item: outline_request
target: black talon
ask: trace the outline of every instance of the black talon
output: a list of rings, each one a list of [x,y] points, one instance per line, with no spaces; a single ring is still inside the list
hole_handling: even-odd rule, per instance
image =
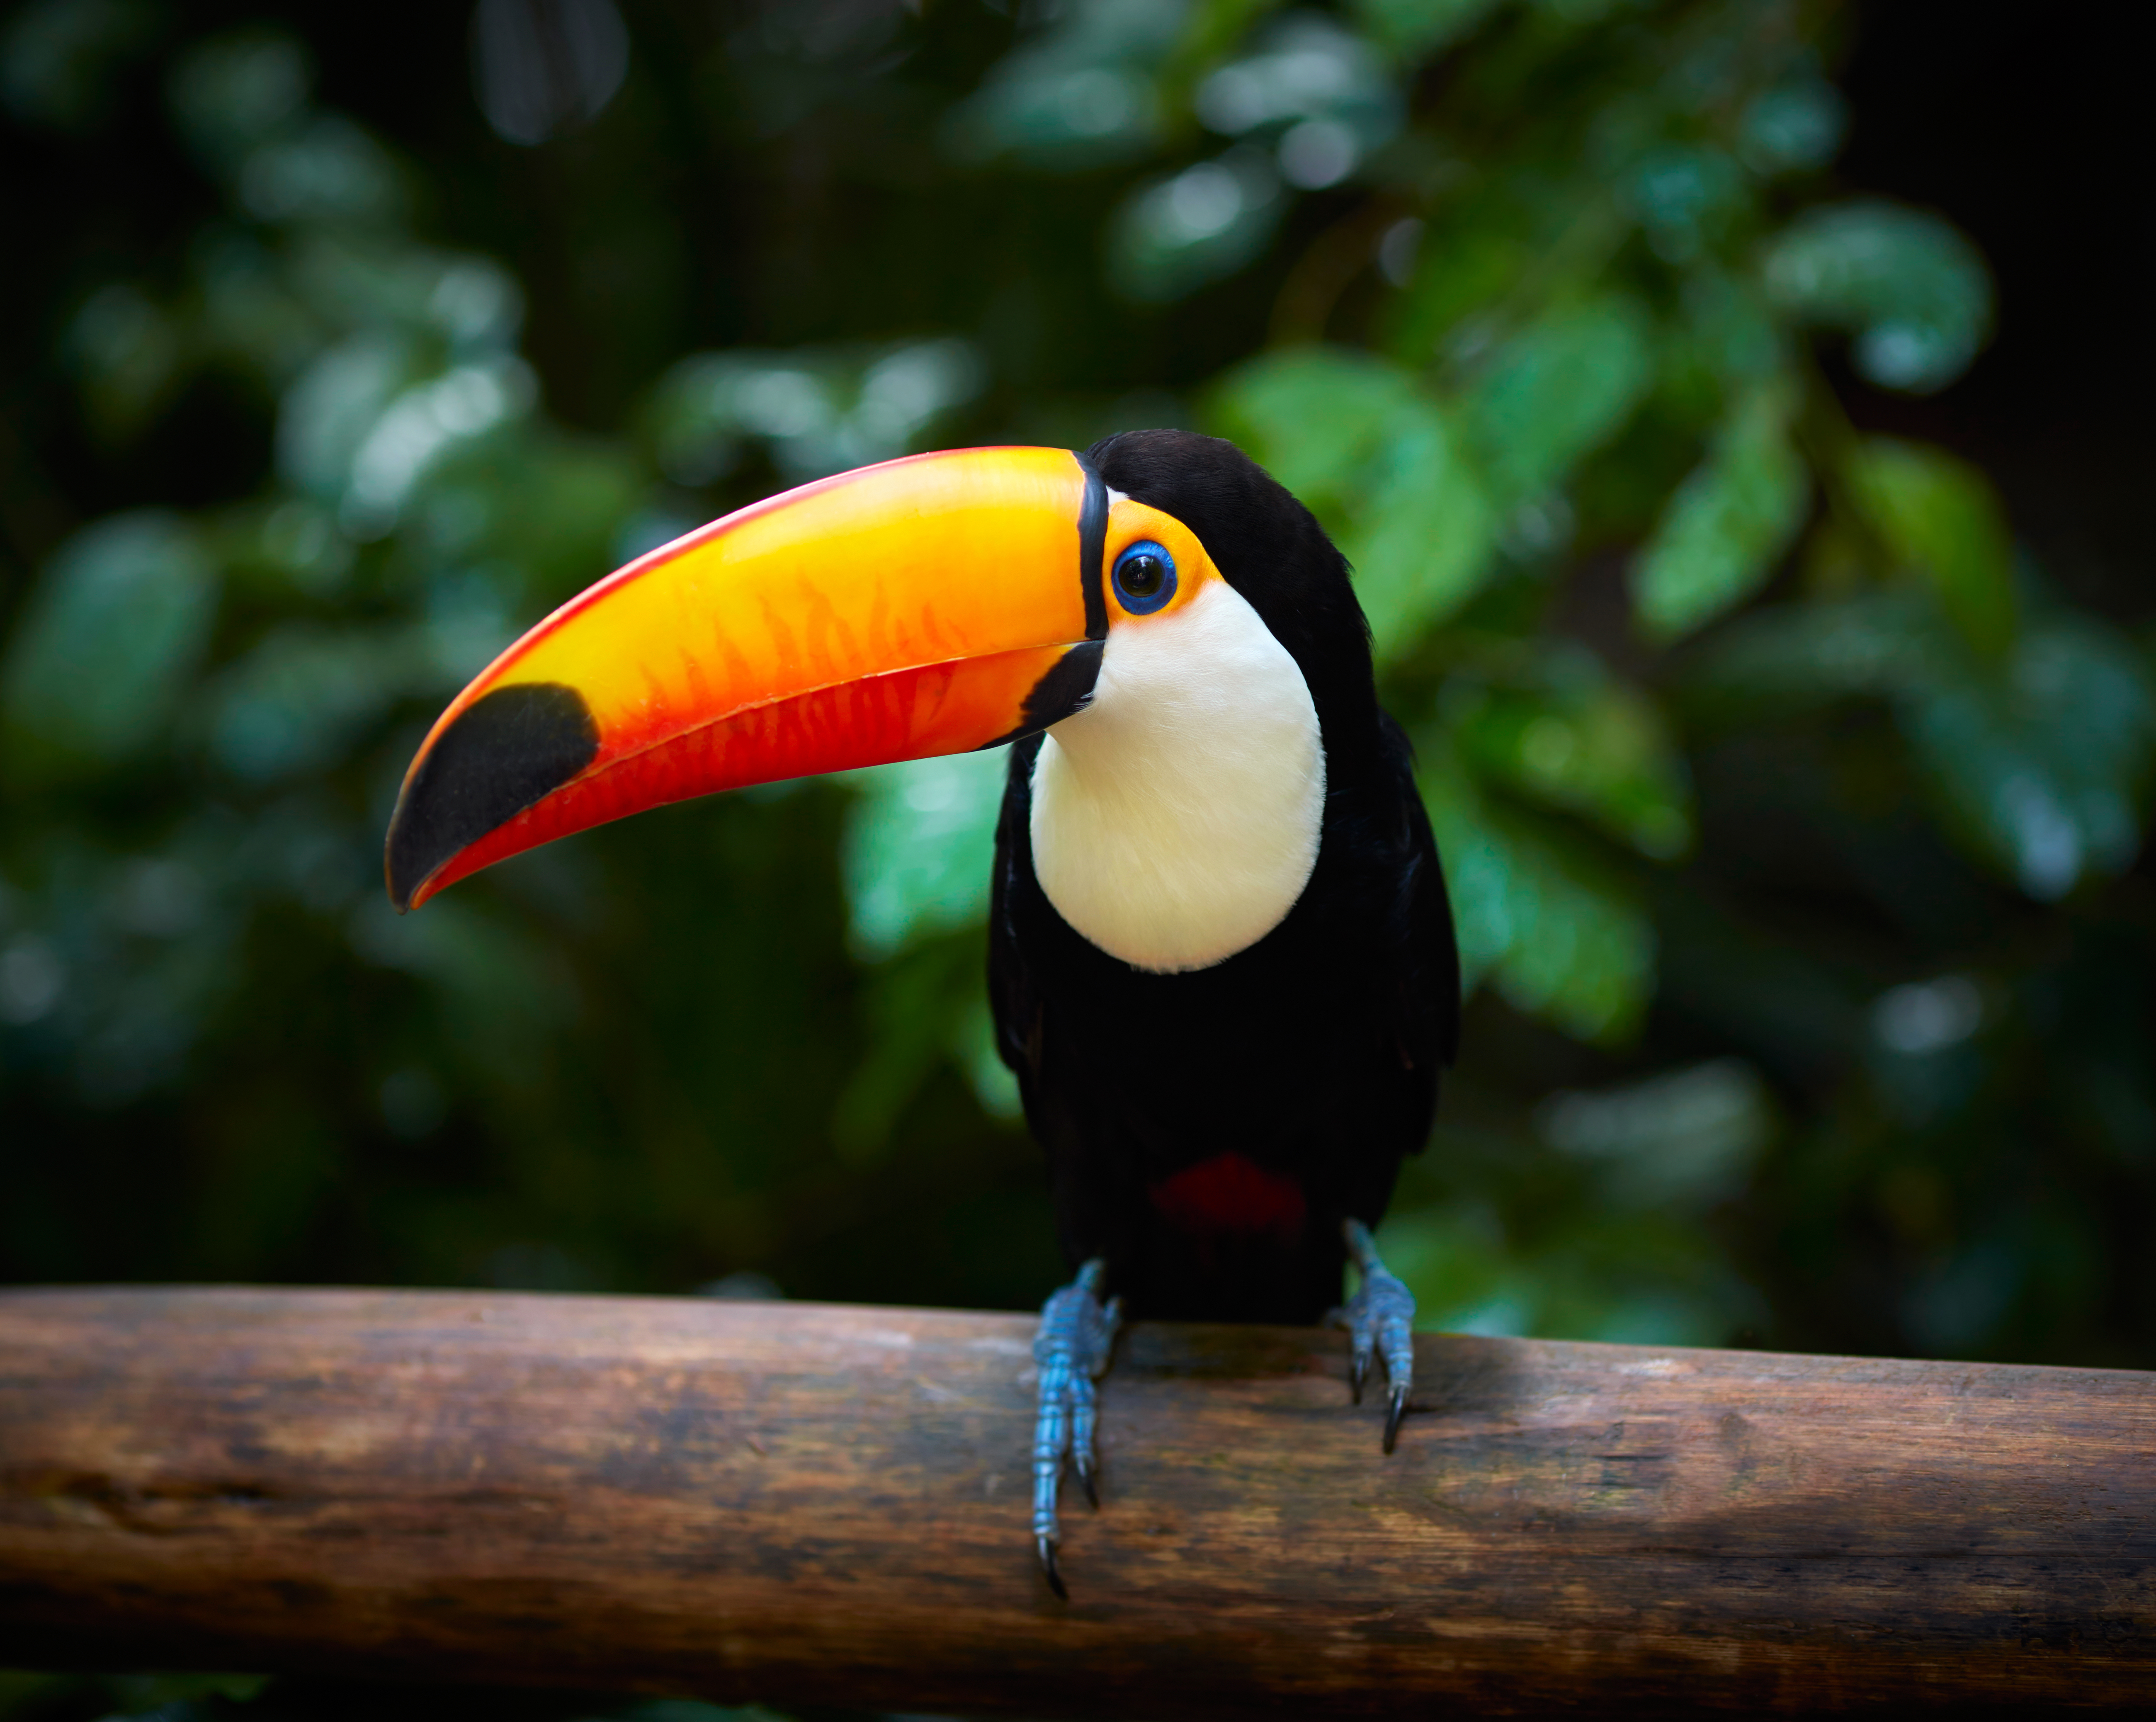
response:
[[[1090,1504],[1096,1511],[1100,1504],[1096,1472],[1090,1467],[1083,1467],[1079,1471],[1080,1479]]]
[[[1069,1599],[1068,1591],[1059,1571],[1055,1555],[1055,1545],[1045,1537],[1037,1538],[1037,1549],[1044,1575],[1051,1591],[1059,1600],[1067,1602]]]
[[[1407,1410],[1407,1391],[1404,1388],[1394,1390],[1392,1395],[1383,1438],[1383,1452],[1389,1456],[1394,1453],[1399,1431]]]
[[[1362,1402],[1363,1390],[1368,1371],[1368,1359],[1357,1358],[1351,1364],[1350,1384],[1353,1403],[1358,1406]]]

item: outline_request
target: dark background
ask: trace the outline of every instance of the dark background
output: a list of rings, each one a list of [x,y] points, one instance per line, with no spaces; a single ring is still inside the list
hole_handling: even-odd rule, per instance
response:
[[[2149,417],[2141,406],[2156,383],[2156,345],[2140,307],[2140,288],[2156,266],[2138,180],[2150,155],[2132,123],[2131,69],[2102,8],[2067,8],[2040,26],[2008,7],[1910,4],[1862,8],[1840,81],[1852,104],[1853,126],[1840,169],[1847,180],[1943,211],[1980,246],[1999,278],[2000,337],[1962,383],[1919,406],[1849,393],[1863,422],[1933,438],[1984,464],[2001,486],[2017,525],[2079,597],[2126,619],[2148,616],[2147,490],[2134,482],[2150,455]]]

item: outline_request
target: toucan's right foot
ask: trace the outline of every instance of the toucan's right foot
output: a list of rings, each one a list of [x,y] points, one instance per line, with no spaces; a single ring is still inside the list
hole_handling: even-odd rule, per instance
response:
[[[1104,1307],[1096,1295],[1106,1272],[1105,1261],[1096,1257],[1082,1265],[1073,1283],[1055,1293],[1045,1303],[1032,1349],[1038,1369],[1037,1415],[1033,1460],[1034,1495],[1033,1534],[1045,1576],[1057,1597],[1068,1598],[1055,1560],[1060,1536],[1056,1504],[1065,1458],[1072,1461],[1091,1502],[1099,1504],[1095,1478],[1096,1380],[1106,1370],[1120,1313],[1120,1299],[1111,1299]]]
[[[1345,1307],[1333,1313],[1332,1321],[1351,1331],[1351,1388],[1358,1404],[1374,1354],[1383,1361],[1390,1391],[1382,1443],[1384,1453],[1392,1454],[1412,1389],[1414,1298],[1407,1286],[1383,1265],[1368,1227],[1352,1217],[1344,1225],[1348,1248],[1362,1281],[1358,1291]]]

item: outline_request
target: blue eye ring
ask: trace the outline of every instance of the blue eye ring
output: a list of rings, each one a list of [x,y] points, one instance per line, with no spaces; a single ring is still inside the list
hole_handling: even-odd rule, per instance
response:
[[[1116,558],[1112,572],[1112,582],[1118,603],[1130,614],[1147,614],[1161,609],[1174,598],[1178,581],[1173,558],[1165,547],[1155,541],[1142,540],[1127,546]]]

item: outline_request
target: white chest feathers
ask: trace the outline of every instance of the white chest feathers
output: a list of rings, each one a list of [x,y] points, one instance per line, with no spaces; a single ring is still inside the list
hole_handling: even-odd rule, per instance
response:
[[[1210,967],[1254,943],[1283,920],[1306,885],[1318,856],[1325,793],[1325,762],[1318,718],[1301,671],[1239,592],[1214,580],[1180,611],[1110,632],[1091,706],[1059,723],[1045,737],[1033,772],[1030,829],[1035,876],[1063,919],[1098,948],[1143,970],[1175,973]]]

